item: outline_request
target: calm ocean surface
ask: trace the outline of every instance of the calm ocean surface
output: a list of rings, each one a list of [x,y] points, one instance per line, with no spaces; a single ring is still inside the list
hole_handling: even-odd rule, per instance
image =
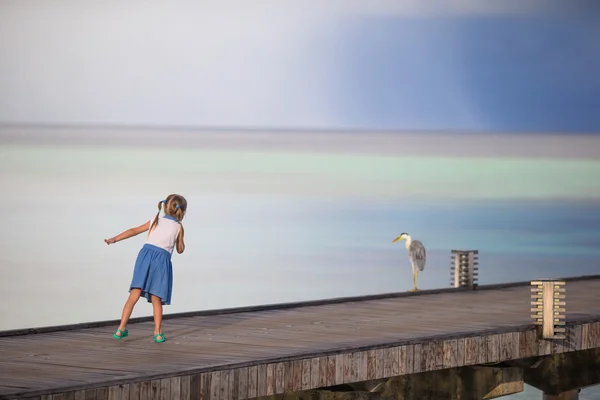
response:
[[[175,279],[172,305],[164,311],[175,312],[408,290],[411,286],[410,266],[403,245],[390,243],[403,230],[423,241],[429,251],[426,270],[419,277],[420,289],[449,287],[450,249],[479,249],[481,284],[600,273],[600,162],[597,158],[551,157],[493,154],[475,156],[455,154],[392,154],[374,149],[361,153],[360,148],[343,152],[330,148],[312,151],[289,144],[277,150],[256,143],[245,148],[237,142],[210,147],[194,146],[187,148],[157,147],[139,148],[113,142],[100,146],[85,143],[19,141],[3,139],[0,149],[0,216],[6,227],[0,233],[0,290],[8,301],[0,302],[0,330],[119,318],[137,253],[144,241],[144,235],[107,247],[102,240],[145,222],[156,213],[157,202],[173,191],[185,195],[190,205],[185,221],[187,252],[173,257]],[[520,399],[541,398],[539,391],[528,387],[524,393],[506,398]],[[600,390],[594,388],[583,390],[580,399],[600,399]],[[151,315],[151,307],[141,301],[133,316]]]

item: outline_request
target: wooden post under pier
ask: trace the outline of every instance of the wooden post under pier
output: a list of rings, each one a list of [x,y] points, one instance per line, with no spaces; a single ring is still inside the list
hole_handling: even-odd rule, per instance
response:
[[[451,286],[455,288],[467,288],[474,289],[477,287],[478,277],[478,260],[479,254],[478,250],[451,250]]]
[[[541,337],[544,339],[554,339],[565,340],[565,314],[566,310],[565,291],[565,282],[556,280],[538,280],[531,282],[532,288],[532,300],[531,305],[536,307],[531,309],[535,325],[541,326],[542,333]]]

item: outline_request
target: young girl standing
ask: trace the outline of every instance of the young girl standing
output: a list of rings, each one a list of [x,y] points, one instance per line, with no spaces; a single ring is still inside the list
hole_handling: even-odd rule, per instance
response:
[[[158,203],[158,212],[154,218],[142,225],[128,230],[112,238],[104,240],[109,245],[137,235],[145,231],[149,231],[148,239],[137,256],[130,288],[130,295],[123,308],[120,326],[113,336],[117,340],[129,335],[126,326],[135,305],[141,296],[145,297],[147,301],[152,303],[155,327],[154,334],[154,340],[158,343],[164,342],[166,338],[161,329],[163,305],[170,305],[173,279],[171,257],[174,247],[180,255],[185,250],[184,237],[184,230],[181,222],[185,215],[187,207],[187,201],[182,195],[172,194]],[[164,210],[164,216],[159,219],[161,210]]]

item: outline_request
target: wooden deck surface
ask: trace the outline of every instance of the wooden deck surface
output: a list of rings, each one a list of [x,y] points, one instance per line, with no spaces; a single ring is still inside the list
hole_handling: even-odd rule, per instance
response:
[[[105,387],[121,383],[173,377],[196,373],[323,356],[339,353],[413,343],[439,338],[472,336],[484,333],[510,331],[532,324],[530,309],[530,286],[519,286],[470,291],[457,290],[433,294],[421,294],[302,307],[169,319],[164,322],[164,332],[168,340],[160,345],[152,341],[153,325],[150,321],[129,325],[129,337],[117,341],[112,336],[117,326],[109,326],[13,336],[0,335],[0,398],[23,397],[90,387]],[[600,319],[600,278],[566,282],[567,321],[582,319]]]

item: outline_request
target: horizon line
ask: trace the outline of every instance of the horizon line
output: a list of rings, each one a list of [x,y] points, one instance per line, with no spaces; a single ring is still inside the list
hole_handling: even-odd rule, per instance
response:
[[[210,125],[164,124],[120,123],[56,123],[34,122],[30,123],[18,122],[0,122],[0,129],[20,128],[47,129],[102,129],[125,130],[150,130],[154,131],[167,130],[206,132],[215,131],[221,132],[274,133],[371,133],[394,134],[449,134],[514,135],[532,135],[561,136],[567,135],[576,136],[591,136],[600,135],[600,131],[541,131],[525,130],[521,131],[460,129],[419,129],[401,128],[397,129],[387,128],[326,127],[262,126]]]

